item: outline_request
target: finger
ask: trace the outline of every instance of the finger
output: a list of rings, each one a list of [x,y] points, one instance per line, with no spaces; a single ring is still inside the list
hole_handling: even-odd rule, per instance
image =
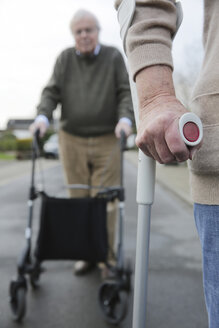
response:
[[[42,126],[39,127],[40,137],[42,138],[45,134],[46,131],[44,127]]]
[[[183,162],[189,159],[190,153],[190,152],[188,148],[183,141],[179,132],[178,126],[178,122],[176,119],[166,131],[165,136],[165,140],[168,148],[171,153],[175,158],[178,162]]]
[[[38,122],[37,127],[37,129],[39,129],[41,139],[43,136],[44,136],[47,130],[47,127],[45,123],[43,122]]]
[[[120,123],[116,126],[115,133],[117,138],[120,138],[121,134],[122,129],[123,130],[127,138],[130,135],[132,130],[131,127],[126,124],[120,124]]]
[[[157,161],[161,164],[163,164],[161,159],[157,152],[153,142],[149,143],[147,143],[138,137],[136,137],[136,144],[142,151],[145,155],[152,158]]]
[[[160,139],[160,138],[155,140],[155,148],[158,155],[160,159],[161,163],[162,164],[166,164],[176,162],[176,159],[174,155],[170,150],[164,138]]]
[[[129,127],[128,126],[126,135],[127,137],[130,136],[132,133],[132,129],[133,128]]]
[[[181,142],[181,140],[176,139],[175,142],[169,141],[168,144],[169,148],[171,152],[174,156],[178,162],[183,162],[189,159],[190,153],[189,149],[187,147],[184,143]]]
[[[156,148],[154,144],[149,146],[148,147],[149,157],[152,157],[153,159],[161,164],[163,164],[163,162],[161,158],[160,157],[159,153],[158,153]]]
[[[115,129],[115,134],[116,138],[120,138],[120,132],[118,128]]]
[[[35,123],[32,123],[29,127],[30,131],[33,131],[35,128]]]

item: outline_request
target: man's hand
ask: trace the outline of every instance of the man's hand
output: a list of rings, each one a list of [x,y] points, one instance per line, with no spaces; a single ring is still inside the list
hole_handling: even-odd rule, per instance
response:
[[[153,158],[160,163],[181,162],[185,161],[190,158],[191,159],[192,154],[181,138],[178,127],[179,119],[186,111],[184,108],[175,97],[161,96],[150,103],[144,112],[143,110],[140,118],[136,143],[139,148],[148,156]]]
[[[39,130],[39,134],[41,138],[44,136],[47,130],[48,126],[44,121],[36,121],[30,125],[29,128],[29,129],[33,136],[34,134],[37,130]]]
[[[139,123],[136,141],[137,146],[148,156],[163,164],[174,162],[182,162],[192,158],[194,151],[201,146],[200,145],[190,148],[186,146],[181,137],[178,126],[180,117],[185,113],[189,111],[176,99],[172,79],[172,72],[170,68],[166,66],[153,66],[142,70],[136,75],[136,82],[139,100]]]
[[[119,121],[116,126],[115,129],[115,134],[117,138],[120,138],[121,134],[122,129],[123,130],[127,138],[130,134],[131,136],[132,131],[132,127],[127,123],[123,121]]]

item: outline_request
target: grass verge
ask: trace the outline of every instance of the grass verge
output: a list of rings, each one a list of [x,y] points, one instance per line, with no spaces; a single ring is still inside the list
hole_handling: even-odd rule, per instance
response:
[[[0,152],[0,160],[14,160],[16,158],[15,154],[11,153],[4,152]]]

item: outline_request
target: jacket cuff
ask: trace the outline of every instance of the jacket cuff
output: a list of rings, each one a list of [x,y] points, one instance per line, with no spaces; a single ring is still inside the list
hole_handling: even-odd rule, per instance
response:
[[[48,128],[49,124],[50,126],[48,118],[44,115],[43,114],[40,114],[35,118],[35,122],[44,122]]]

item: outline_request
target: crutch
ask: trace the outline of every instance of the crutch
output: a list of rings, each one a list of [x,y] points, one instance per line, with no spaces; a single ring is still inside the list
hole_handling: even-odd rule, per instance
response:
[[[150,232],[151,209],[154,199],[155,175],[155,161],[143,154],[141,150],[139,150],[138,159],[137,192],[136,198],[138,206],[137,238],[136,249],[135,279],[134,288],[133,324],[132,328],[145,328],[147,325],[146,319],[147,319],[146,311],[147,303],[147,290],[148,274],[149,254]],[[189,146],[196,146],[202,139],[203,133],[201,120],[193,113],[186,113],[179,119],[179,127],[180,133],[185,143]],[[135,0],[123,0],[118,10],[118,18],[121,29],[121,37],[125,46],[126,34],[131,23],[135,9]],[[138,103],[136,87],[132,79],[130,77],[130,84],[135,115],[136,125],[138,128]]]

